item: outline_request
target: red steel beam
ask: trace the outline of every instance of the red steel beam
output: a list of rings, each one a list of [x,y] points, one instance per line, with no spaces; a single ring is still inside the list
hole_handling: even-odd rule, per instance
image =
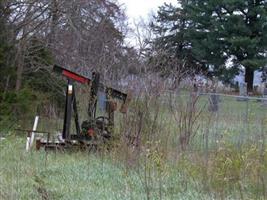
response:
[[[80,76],[76,74],[66,70],[63,70],[62,75],[66,76],[67,77],[83,84],[91,82],[90,81],[90,80],[82,76]]]
[[[64,76],[75,81],[79,82],[83,84],[90,83],[90,78],[83,76],[64,68],[57,65],[54,65],[54,66],[53,70],[58,73],[59,73]]]

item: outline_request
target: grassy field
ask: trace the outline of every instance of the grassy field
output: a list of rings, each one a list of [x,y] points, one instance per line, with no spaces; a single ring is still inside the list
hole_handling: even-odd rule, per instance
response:
[[[202,96],[197,100],[195,105],[190,104],[187,97],[174,97],[173,104],[167,99],[145,98],[141,100],[133,101],[127,116],[117,115],[116,139],[113,143],[113,148],[108,151],[102,150],[95,152],[57,152],[33,151],[29,153],[25,153],[25,137],[9,134],[5,140],[0,141],[0,199],[120,199],[215,199],[267,199],[267,151],[265,138],[266,134],[266,108],[259,101],[240,102],[231,97],[221,97],[218,112],[214,113],[208,111],[208,96]],[[39,130],[60,130],[61,119],[41,120]],[[189,141],[183,149],[181,139],[184,134],[189,134]],[[128,136],[136,139],[130,143]]]
[[[0,170],[0,199],[97,199],[187,199],[208,199],[208,196],[199,191],[196,183],[188,181],[183,187],[183,177],[179,174],[179,170],[172,168],[164,169],[164,174],[159,178],[159,170],[154,166],[149,169],[151,174],[149,180],[145,180],[144,166],[129,168],[122,160],[118,160],[112,153],[87,153],[83,152],[61,153],[47,153],[43,151],[26,153],[24,149],[25,138],[16,138],[11,136],[0,143],[0,157],[1,161]]]

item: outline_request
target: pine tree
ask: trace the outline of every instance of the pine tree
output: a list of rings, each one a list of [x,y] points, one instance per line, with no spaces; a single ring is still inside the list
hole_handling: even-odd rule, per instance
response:
[[[151,24],[152,29],[157,36],[153,43],[153,51],[151,60],[153,61],[153,70],[160,73],[164,77],[169,77],[174,80],[173,84],[173,88],[177,87],[182,79],[186,76],[191,76],[197,72],[206,70],[205,65],[197,61],[192,55],[192,51],[190,47],[190,42],[187,37],[187,31],[188,27],[187,14],[183,8],[186,1],[181,0],[183,1],[179,1],[183,7],[176,7],[171,4],[165,4],[159,8],[159,10],[155,19]]]
[[[185,0],[180,2],[181,7],[175,8],[182,11],[186,25],[183,33],[184,37],[180,39],[180,27],[173,23],[181,20],[180,15],[175,15],[176,9],[168,12],[163,11],[163,15],[173,16],[173,18],[167,18],[163,21],[159,14],[156,19],[159,20],[165,25],[165,38],[169,38],[173,41],[167,43],[161,39],[161,45],[170,44],[169,48],[179,50],[178,45],[184,40],[194,60],[212,70],[213,74],[223,79],[227,79],[239,72],[243,66],[245,69],[245,80],[248,84],[248,89],[252,91],[253,85],[254,71],[263,68],[266,63],[267,33],[267,1],[263,0]],[[228,68],[225,63],[228,59],[232,59],[234,64],[232,68]],[[174,33],[171,37],[169,33]]]
[[[11,44],[10,45],[9,32],[9,28],[7,24],[7,18],[6,14],[7,10],[3,8],[3,1],[0,1],[0,73],[2,78],[0,80],[0,102],[3,97],[2,97],[8,88],[9,85],[11,85],[11,81],[14,71],[13,62],[12,64],[13,48]]]
[[[214,9],[218,4],[220,2],[214,0],[211,2],[200,0],[194,0],[184,5],[184,9],[187,14],[188,27],[187,32],[187,38],[191,45],[192,56],[199,62],[206,66],[211,73],[212,76],[216,76],[225,82],[229,82],[230,77],[229,74],[234,74],[234,70],[225,68],[225,63],[228,57],[225,53],[226,46],[221,33],[220,29],[220,25],[217,18],[214,14]]]

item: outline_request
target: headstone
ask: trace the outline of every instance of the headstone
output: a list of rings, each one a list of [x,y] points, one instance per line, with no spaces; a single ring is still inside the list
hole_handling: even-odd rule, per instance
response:
[[[259,93],[259,87],[260,89],[259,85],[255,85],[254,87],[253,85],[253,91],[257,93]]]
[[[237,93],[239,89],[239,84],[237,80],[234,85],[234,88]]]
[[[267,87],[265,87],[263,93],[263,97],[266,98],[267,98]]]
[[[212,94],[210,94],[209,99],[209,111],[212,112],[217,112],[219,108],[219,96],[220,95],[216,94],[218,86],[218,81],[217,79],[213,79],[211,88],[212,92]]]
[[[263,99],[264,97],[263,101],[263,105],[266,106],[267,106],[267,86],[266,88],[267,85],[266,85],[263,91]]]
[[[215,94],[211,94],[209,98],[209,111],[212,112],[217,112],[219,108],[219,98],[218,94],[214,93]]]
[[[239,97],[236,99],[239,101],[246,101],[247,100],[246,96],[247,98],[247,83],[240,83],[239,88]]]

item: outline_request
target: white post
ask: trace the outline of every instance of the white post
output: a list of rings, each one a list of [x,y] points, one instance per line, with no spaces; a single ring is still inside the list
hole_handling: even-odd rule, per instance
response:
[[[37,129],[38,124],[39,116],[36,116],[35,119],[33,129],[33,131],[36,131]],[[32,146],[34,140],[35,134],[35,132],[32,132],[31,134],[30,147]]]
[[[30,136],[29,135],[27,136],[26,151],[30,151],[29,150],[31,147],[33,143],[35,135],[35,132],[34,131],[36,131],[38,123],[39,117],[40,116],[36,116],[35,119],[33,127],[32,131],[33,129],[33,131]]]
[[[29,149],[30,137],[31,136],[27,135],[26,144],[26,150],[28,153]]]

